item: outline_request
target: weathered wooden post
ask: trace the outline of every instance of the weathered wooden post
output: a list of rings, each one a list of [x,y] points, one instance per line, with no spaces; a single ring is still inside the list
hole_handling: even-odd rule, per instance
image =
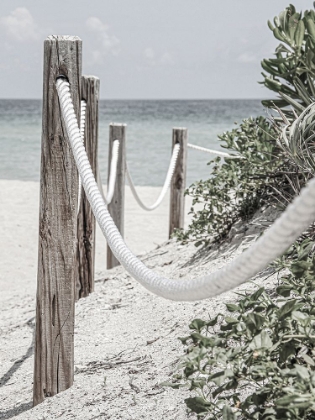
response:
[[[78,216],[78,225],[77,229],[78,235],[77,261],[76,294],[76,300],[82,297],[86,297],[90,293],[94,291],[95,246],[95,219],[90,205],[82,187],[80,210]],[[84,139],[86,151],[96,180],[97,179],[98,167],[97,159],[98,153],[98,118],[99,96],[100,83],[99,78],[92,76],[82,76],[81,91],[81,99],[86,101],[85,128],[85,134]]]
[[[68,141],[65,126],[61,115],[56,87],[56,78],[62,74],[69,79],[72,98],[76,114],[79,120],[81,71],[81,58],[82,42],[78,37],[66,36],[49,36],[44,43],[44,65],[43,110],[41,162],[40,201],[38,274],[37,285],[36,327],[33,401],[35,406],[47,397],[52,396],[72,386],[74,363],[73,357],[74,343],[75,264],[76,258],[78,179],[78,173]]]
[[[111,202],[108,206],[108,210],[122,236],[124,235],[124,211],[125,189],[125,174],[126,170],[125,147],[126,125],[122,124],[111,123],[109,127],[109,132],[108,171],[108,178],[107,185],[109,185],[111,158],[113,143],[115,140],[119,140],[119,153],[117,165],[117,173],[114,194]],[[119,265],[119,263],[112,253],[111,249],[107,245],[107,269],[110,269]]]
[[[170,194],[170,206],[169,229],[169,236],[170,238],[176,228],[184,228],[185,204],[185,199],[184,194],[186,186],[186,177],[187,155],[187,150],[188,132],[186,128],[173,128],[172,141],[172,147],[174,148],[175,144],[179,142],[180,149],[174,173],[171,183]]]

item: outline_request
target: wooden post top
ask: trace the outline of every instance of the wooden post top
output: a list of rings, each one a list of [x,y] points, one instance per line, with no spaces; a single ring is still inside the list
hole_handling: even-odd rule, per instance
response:
[[[127,124],[119,123],[112,122],[108,125],[112,126],[125,127],[127,126]]]
[[[81,38],[77,36],[65,35],[49,35],[46,39],[46,41],[57,41],[55,42],[62,41],[81,41]]]

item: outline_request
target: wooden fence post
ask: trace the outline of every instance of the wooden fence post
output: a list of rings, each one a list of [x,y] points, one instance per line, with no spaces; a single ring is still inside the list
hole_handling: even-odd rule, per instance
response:
[[[47,397],[52,396],[70,387],[73,383],[74,360],[73,356],[75,285],[75,274],[77,223],[78,173],[68,141],[65,126],[61,115],[56,87],[56,78],[62,74],[69,79],[72,98],[76,114],[79,121],[81,70],[81,57],[82,43],[78,37],[66,36],[49,36],[44,43],[44,67],[43,108],[40,197],[39,242],[37,289],[35,355],[33,398],[34,405],[40,404]]]
[[[108,178],[107,185],[109,185],[110,167],[113,143],[116,139],[120,141],[119,148],[119,153],[117,167],[117,173],[114,194],[111,202],[108,206],[108,210],[114,222],[122,236],[124,235],[124,210],[125,188],[125,171],[126,167],[125,152],[125,147],[126,125],[122,124],[111,123],[109,127],[109,137],[108,166]],[[118,261],[114,256],[109,246],[107,246],[107,269],[110,269],[119,265]]]
[[[187,155],[187,150],[188,132],[186,128],[173,128],[172,139],[172,148],[174,148],[175,144],[179,142],[180,149],[174,173],[171,183],[170,194],[170,206],[169,229],[169,239],[176,228],[180,229],[184,228],[185,208],[185,199],[184,194],[186,186],[186,177]]]
[[[78,226],[77,230],[78,234],[77,263],[76,300],[87,296],[94,291],[95,246],[95,218],[84,191],[82,187],[80,210],[78,216]],[[86,151],[96,180],[97,179],[98,167],[98,163],[97,159],[98,153],[98,117],[99,95],[100,82],[99,78],[92,76],[82,76],[81,93],[81,99],[86,101],[85,128],[85,134],[84,139]]]

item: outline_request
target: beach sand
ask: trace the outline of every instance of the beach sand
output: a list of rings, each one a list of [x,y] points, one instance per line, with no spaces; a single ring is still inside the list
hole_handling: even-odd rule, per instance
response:
[[[36,289],[39,209],[39,183],[18,181],[0,180],[0,224],[1,228],[0,243],[1,268],[0,273],[0,285],[2,292],[0,300],[0,305],[3,299],[11,298],[12,294],[19,293],[22,289],[34,295]],[[128,186],[126,186],[125,209],[125,241],[132,251],[137,255],[145,253],[151,250],[168,239],[169,192],[159,208],[151,212],[147,212],[141,209],[134,199]],[[107,244],[100,229],[97,225],[96,240],[96,258],[95,265],[96,277],[106,270],[106,254]],[[154,187],[137,187],[141,199],[147,204],[153,203],[160,192],[160,188]],[[191,205],[191,197],[186,197],[186,209],[189,210]],[[186,217],[186,226],[190,218]]]
[[[0,285],[1,289],[0,302],[0,419],[54,420],[58,418],[90,420],[95,419],[148,419],[183,420],[189,418],[183,399],[190,395],[186,389],[175,390],[162,388],[158,385],[164,381],[169,381],[176,368],[178,357],[183,354],[183,347],[178,339],[189,334],[188,324],[195,318],[207,318],[225,312],[225,302],[237,300],[233,291],[215,298],[186,303],[168,301],[151,294],[130,277],[121,267],[105,271],[105,244],[100,234],[97,235],[97,278],[95,292],[76,304],[75,336],[75,370],[74,385],[68,390],[46,400],[32,409],[33,354],[37,253],[38,209],[39,186],[36,182],[0,181]],[[142,259],[147,266],[166,276],[185,279],[203,275],[221,267],[241,252],[274,218],[273,212],[259,212],[248,225],[246,235],[242,225],[234,230],[228,242],[220,247],[216,246],[206,253],[197,253],[193,244],[183,246],[173,240],[167,242],[168,208],[167,200],[156,212],[144,213],[133,200],[127,187],[126,212],[126,240],[132,250],[137,254],[149,251]],[[152,202],[158,193],[158,189],[143,187],[138,191],[148,203]],[[265,285],[272,287],[277,280],[276,275],[269,277]],[[258,284],[265,279],[264,274],[257,276]],[[255,286],[247,284],[236,290],[240,290]]]

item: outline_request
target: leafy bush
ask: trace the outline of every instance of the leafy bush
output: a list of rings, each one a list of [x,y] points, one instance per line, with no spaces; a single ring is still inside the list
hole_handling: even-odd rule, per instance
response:
[[[274,291],[261,287],[254,291],[241,294],[239,300],[228,303],[226,307],[230,315],[218,314],[215,318],[206,320],[196,319],[190,324],[191,334],[180,339],[185,347],[185,355],[181,358],[180,373],[175,375],[169,386],[176,388],[188,386],[193,395],[185,400],[188,409],[199,418],[231,420],[244,419],[252,420],[301,419],[310,420],[315,419],[315,272],[314,240],[315,230],[313,225],[286,254],[275,263],[277,271],[286,270]],[[192,209],[193,221],[186,232],[177,232],[177,237],[183,241],[194,240],[197,246],[208,243],[211,236],[215,239],[221,239],[225,237],[233,223],[240,219],[246,219],[258,208],[264,204],[278,201],[282,206],[291,200],[314,174],[315,166],[314,152],[315,98],[315,11],[297,13],[294,6],[290,4],[269,26],[275,37],[282,42],[276,50],[275,57],[262,61],[264,85],[279,94],[279,99],[262,102],[265,106],[276,109],[280,117],[248,119],[232,131],[218,137],[231,154],[237,153],[238,159],[225,158],[222,166],[220,159],[215,159],[211,180],[197,182],[186,192],[193,196],[193,205],[203,203],[203,210]]]
[[[234,223],[239,219],[246,220],[258,208],[264,204],[277,202],[284,206],[297,194],[310,177],[311,173],[306,174],[297,159],[292,159],[292,153],[284,148],[277,140],[279,133],[279,125],[289,124],[315,100],[315,14],[314,10],[297,13],[294,6],[290,5],[278,16],[274,18],[274,27],[269,21],[269,26],[275,37],[281,41],[275,52],[275,58],[266,59],[262,61],[264,84],[267,88],[279,94],[279,99],[263,101],[264,106],[278,110],[280,117],[268,120],[263,117],[245,120],[235,129],[219,136],[222,147],[227,148],[231,154],[238,153],[242,159],[233,159],[225,158],[221,166],[219,157],[208,164],[214,164],[210,179],[194,183],[186,193],[193,197],[192,221],[186,232],[176,231],[177,238],[183,242],[194,241],[196,246],[205,245],[213,238],[219,240],[225,237]],[[203,203],[203,210],[198,210],[194,205]]]
[[[310,105],[315,96],[315,14],[314,10],[306,10],[303,16],[302,13],[297,13],[294,6],[290,5],[278,16],[274,18],[274,25],[269,21],[268,24],[274,35],[281,43],[277,48],[275,54],[275,58],[264,59],[261,64],[264,71],[263,75],[264,79],[263,84],[269,89],[278,93],[280,97],[278,100],[271,100],[263,101],[264,106],[273,108],[275,104],[280,108],[285,108],[291,104],[299,115],[306,106]],[[287,109],[282,109],[287,115],[293,117],[292,111]]]
[[[315,291],[315,257],[309,254],[315,244],[308,239],[301,244],[296,244],[291,250],[295,250],[294,258],[282,258],[277,264],[278,269],[285,267],[289,270],[288,274],[282,277],[275,292],[271,293],[262,286],[252,293],[243,293],[239,301],[225,304],[231,315],[218,314],[215,318],[206,320],[196,319],[190,324],[191,334],[181,340],[186,347],[186,354],[182,358],[182,373],[175,375],[173,384],[168,384],[175,388],[186,386],[197,395],[185,400],[188,408],[200,418],[233,420],[240,419],[274,420],[279,419],[315,419]]]
[[[306,183],[304,179],[288,160],[283,150],[276,141],[278,134],[272,123],[263,117],[246,119],[236,128],[219,136],[223,147],[234,153],[237,152],[238,159],[224,158],[224,162],[220,164],[222,158],[217,158],[209,163],[214,163],[211,179],[204,181],[195,182],[185,193],[193,197],[193,206],[203,202],[203,209],[195,211],[192,206],[192,222],[186,231],[177,231],[176,235],[179,240],[186,242],[190,240],[194,241],[196,246],[208,243],[212,237],[217,240],[223,239],[227,234],[232,226],[238,219],[247,220],[259,208],[266,203],[277,200],[286,204],[296,192],[295,189]]]

